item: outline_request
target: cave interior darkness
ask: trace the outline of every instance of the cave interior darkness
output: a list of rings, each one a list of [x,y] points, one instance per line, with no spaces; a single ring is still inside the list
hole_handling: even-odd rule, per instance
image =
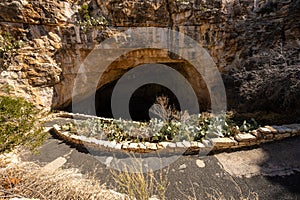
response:
[[[172,91],[165,87],[161,85],[157,84],[146,84],[137,89],[133,94],[130,99],[129,106],[129,110],[132,120],[137,121],[150,121],[149,111],[150,107],[156,102],[156,97],[163,96],[167,97],[169,100],[169,105],[173,107],[178,111],[181,111],[180,106],[178,100]],[[96,92],[95,101],[96,112],[97,116],[109,118],[113,118],[111,107],[111,96],[115,85],[117,82],[117,80],[106,85],[101,88]]]

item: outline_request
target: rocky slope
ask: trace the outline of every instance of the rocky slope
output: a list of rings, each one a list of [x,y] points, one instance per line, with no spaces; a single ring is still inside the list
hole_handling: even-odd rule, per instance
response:
[[[95,0],[85,1],[88,6],[84,5],[84,1],[74,0],[50,1],[8,0],[0,3],[0,27],[1,33],[8,32],[18,40],[24,41],[24,45],[8,59],[11,64],[1,72],[0,80],[1,84],[7,83],[15,88],[14,93],[21,95],[36,102],[40,106],[48,108],[62,108],[68,105],[71,101],[72,88],[79,66],[94,46],[115,33],[130,27],[151,26],[170,28],[182,32],[196,40],[210,53],[222,74],[227,91],[228,107],[242,113],[256,113],[260,111],[267,113],[276,113],[270,117],[285,119],[288,117],[293,121],[297,120],[300,113],[300,53],[300,0],[283,1],[269,0],[240,1],[232,0],[152,0],[148,1],[128,0]],[[86,23],[87,16],[91,19],[92,25]],[[103,19],[99,23],[96,19]]]

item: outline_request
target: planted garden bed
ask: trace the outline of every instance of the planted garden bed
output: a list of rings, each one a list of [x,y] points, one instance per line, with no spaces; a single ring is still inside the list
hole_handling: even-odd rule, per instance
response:
[[[67,131],[75,135],[80,135],[95,138],[99,140],[106,140],[120,142],[128,141],[133,142],[168,142],[191,141],[202,141],[202,139],[234,136],[241,133],[247,133],[258,128],[257,122],[252,118],[249,122],[244,120],[242,124],[233,121],[233,114],[229,113],[218,115],[213,115],[208,113],[204,113],[197,115],[191,115],[184,113],[178,119],[164,120],[155,118],[150,120],[149,122],[140,122],[117,119],[119,120],[112,119],[108,119],[90,116],[85,119],[77,119],[60,126],[62,131]]]

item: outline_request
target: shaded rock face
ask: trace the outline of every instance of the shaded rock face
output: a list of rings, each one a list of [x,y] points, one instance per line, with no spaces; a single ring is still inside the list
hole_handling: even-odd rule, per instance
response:
[[[0,4],[0,30],[1,34],[5,33],[9,33],[18,41],[23,41],[24,45],[10,58],[10,65],[6,70],[1,69],[0,80],[1,85],[10,85],[12,89],[10,92],[15,95],[23,97],[35,103],[38,107],[47,109],[51,108],[53,95],[53,87],[61,81],[60,77],[62,72],[62,67],[55,57],[57,53],[63,46],[58,30],[59,28],[57,23],[63,21],[62,12],[60,11],[61,7],[57,4],[52,4],[46,3],[42,6],[38,1],[6,1]]]
[[[70,0],[60,1],[40,1],[10,0],[0,4],[0,30],[9,32],[23,40],[25,44],[14,57],[8,69],[1,72],[0,80],[1,84],[8,83],[16,88],[15,93],[31,99],[46,108],[62,109],[71,105],[74,80],[78,74],[78,70],[82,62],[95,46],[114,34],[132,27],[143,27],[150,26],[170,28],[190,36],[208,51],[222,74],[227,94],[228,109],[233,109],[240,113],[260,113],[258,115],[274,113],[284,119],[290,119],[295,122],[300,115],[300,105],[299,101],[300,89],[300,27],[299,22],[300,14],[300,0],[287,1],[267,0],[243,1],[227,0],[189,0],[154,0],[148,1],[128,0],[124,1],[108,0],[92,0],[88,2],[88,10],[89,16],[95,19],[103,17],[107,20],[109,27],[84,26],[79,22],[84,20],[79,11],[82,7],[83,1]],[[125,72],[139,64],[148,63],[168,63],[171,67],[173,60],[167,53],[163,61],[156,58],[161,58],[161,52],[144,51],[143,56],[148,59],[142,60],[129,55],[113,63],[98,83],[98,89],[102,91],[104,87],[119,79]],[[196,91],[199,102],[209,109],[209,96],[205,84],[199,75],[194,76],[192,68],[178,64],[174,68],[181,72],[185,71],[187,80],[195,81],[191,84]]]

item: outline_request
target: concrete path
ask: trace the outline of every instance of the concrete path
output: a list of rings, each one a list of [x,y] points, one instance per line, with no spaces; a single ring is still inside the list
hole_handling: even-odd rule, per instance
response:
[[[262,145],[258,148],[228,153],[222,153],[215,155],[200,157],[196,155],[190,156],[183,156],[167,167],[165,167],[163,172],[168,171],[168,180],[170,184],[168,188],[167,195],[168,199],[188,199],[188,195],[200,199],[267,199],[265,200],[274,199],[282,200],[289,199],[300,199],[300,137],[296,137],[281,141]],[[110,168],[105,165],[83,149],[77,149],[55,138],[51,137],[41,148],[39,155],[24,155],[24,160],[38,161],[46,164],[60,157],[67,159],[62,168],[74,167],[79,168],[85,173],[92,173],[98,178],[100,182],[105,183],[113,189],[116,188],[110,172]],[[106,156],[106,162],[109,163],[113,160]],[[105,153],[101,155],[105,159]]]

